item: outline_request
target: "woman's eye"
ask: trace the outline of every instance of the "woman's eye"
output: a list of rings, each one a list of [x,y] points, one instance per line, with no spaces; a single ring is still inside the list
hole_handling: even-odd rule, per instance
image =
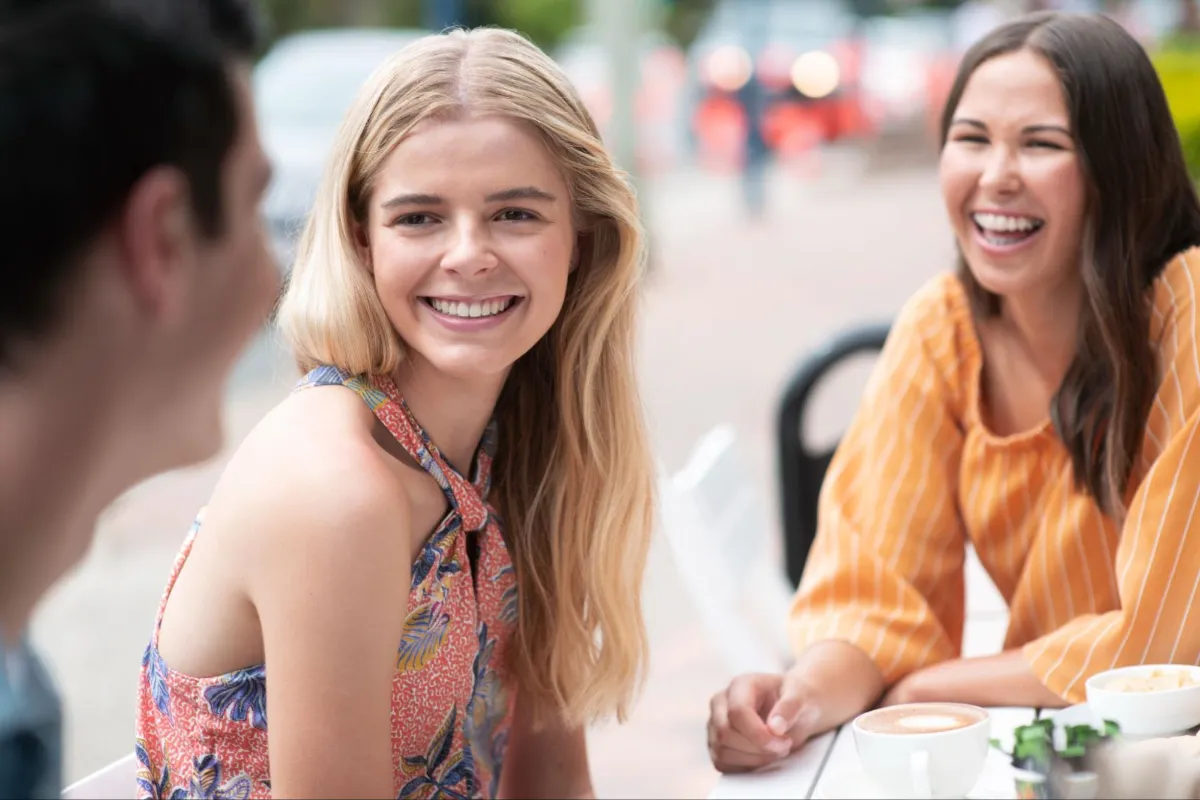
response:
[[[1029,146],[1037,148],[1055,150],[1063,150],[1064,148],[1057,143],[1043,140],[1035,140],[1029,142]]]
[[[961,136],[955,137],[955,141],[972,143],[977,144],[986,144],[987,140],[986,137],[979,135],[963,135]]]
[[[528,211],[521,209],[507,209],[497,214],[497,219],[504,221],[529,221],[537,219],[536,215]]]
[[[419,226],[435,221],[431,215],[424,213],[409,213],[398,218],[394,224],[410,226]]]

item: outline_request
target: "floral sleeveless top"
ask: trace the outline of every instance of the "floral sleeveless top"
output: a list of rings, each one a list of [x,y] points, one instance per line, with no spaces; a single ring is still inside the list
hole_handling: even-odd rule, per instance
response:
[[[490,426],[476,455],[470,481],[455,471],[425,434],[390,380],[348,375],[333,367],[320,367],[304,376],[297,388],[340,384],[358,393],[407,452],[439,483],[449,503],[449,510],[413,563],[407,617],[398,646],[392,692],[392,743],[395,796],[402,798],[449,797],[496,797],[511,720],[515,687],[506,665],[506,649],[517,620],[516,578],[495,512],[487,502],[495,432]],[[139,683],[136,733],[137,791],[140,798],[267,798],[271,792],[265,664],[214,677],[196,678],[173,671],[157,651],[158,632],[167,598],[201,528],[201,511],[178,556],[160,604],[153,635],[143,657]]]

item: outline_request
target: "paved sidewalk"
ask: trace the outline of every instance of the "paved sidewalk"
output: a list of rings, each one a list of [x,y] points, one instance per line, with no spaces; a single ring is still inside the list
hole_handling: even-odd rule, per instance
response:
[[[775,175],[770,212],[762,223],[747,223],[737,205],[738,193],[715,183],[660,185],[649,206],[659,260],[646,297],[641,376],[659,453],[670,469],[680,468],[699,437],[721,421],[734,424],[775,519],[774,424],[778,394],[800,359],[835,331],[865,321],[888,320],[921,284],[952,263],[953,249],[934,173],[926,168],[858,176],[855,163],[831,162],[827,175],[814,186],[793,185]],[[729,680],[676,575],[666,545],[660,537],[652,554],[646,590],[646,606],[654,653],[644,698],[627,726],[598,728],[591,738],[596,785],[604,797],[705,797],[716,778],[704,749],[708,698]],[[812,436],[829,443],[847,423],[869,369],[869,361],[836,375],[815,399]]]
[[[698,436],[722,421],[736,425],[774,518],[773,420],[778,392],[798,358],[832,332],[855,322],[890,318],[909,293],[949,263],[952,252],[934,174],[925,168],[865,175],[851,152],[830,158],[815,181],[806,185],[784,174],[773,175],[768,218],[752,224],[743,219],[736,182],[692,173],[664,178],[647,188],[649,223],[654,231],[655,269],[646,291],[641,364],[645,399],[660,457],[671,470],[682,466]],[[105,516],[94,552],[42,607],[34,634],[47,652],[64,691],[68,708],[67,777],[74,780],[130,750],[136,674],[164,579],[191,517],[210,491],[223,460],[157,478],[130,492]],[[600,725],[590,734],[596,790],[604,797],[704,797],[716,777],[706,759],[704,733],[708,696],[727,680],[659,537],[653,547],[644,600],[654,655],[643,698],[627,726]],[[268,408],[285,394],[295,374],[282,350],[260,341],[240,367],[229,397],[229,442],[238,442]],[[827,437],[844,426],[866,370],[853,371],[817,399],[816,430]]]

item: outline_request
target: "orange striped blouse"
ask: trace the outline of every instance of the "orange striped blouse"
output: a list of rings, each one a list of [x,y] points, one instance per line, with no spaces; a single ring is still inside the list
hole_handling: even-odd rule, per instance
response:
[[[1001,438],[981,422],[979,396],[982,355],[965,292],[957,277],[945,274],[926,285],[903,309],[827,476],[820,499],[818,535],[791,610],[790,633],[796,652],[817,640],[839,639],[858,645],[879,665],[889,685],[912,671],[960,655],[964,619],[964,558],[968,540],[1010,607],[1005,649],[1020,647],[1040,680],[1068,702],[1084,701],[1084,680],[1103,669],[1137,663],[1200,663],[1200,620],[1190,620],[1200,589],[1200,440],[1200,359],[1197,293],[1200,282],[1200,247],[1176,257],[1154,283],[1151,331],[1162,375],[1131,484],[1129,512],[1122,528],[1103,515],[1095,501],[1075,487],[1069,456],[1047,420],[1036,429]]]

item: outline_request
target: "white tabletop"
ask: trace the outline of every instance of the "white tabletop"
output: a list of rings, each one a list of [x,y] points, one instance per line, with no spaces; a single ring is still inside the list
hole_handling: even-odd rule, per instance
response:
[[[820,788],[823,781],[832,781],[848,772],[857,769],[857,755],[849,726],[814,739],[798,752],[779,763],[752,773],[721,776],[709,797],[713,800],[741,798],[810,798],[821,795]],[[993,752],[978,786],[989,797],[1015,797],[1015,790],[1011,776],[1007,771],[1008,759],[1001,753]],[[992,720],[992,735],[1011,751],[1011,736],[1016,727],[1034,721],[1036,710],[1028,708],[989,708]]]

